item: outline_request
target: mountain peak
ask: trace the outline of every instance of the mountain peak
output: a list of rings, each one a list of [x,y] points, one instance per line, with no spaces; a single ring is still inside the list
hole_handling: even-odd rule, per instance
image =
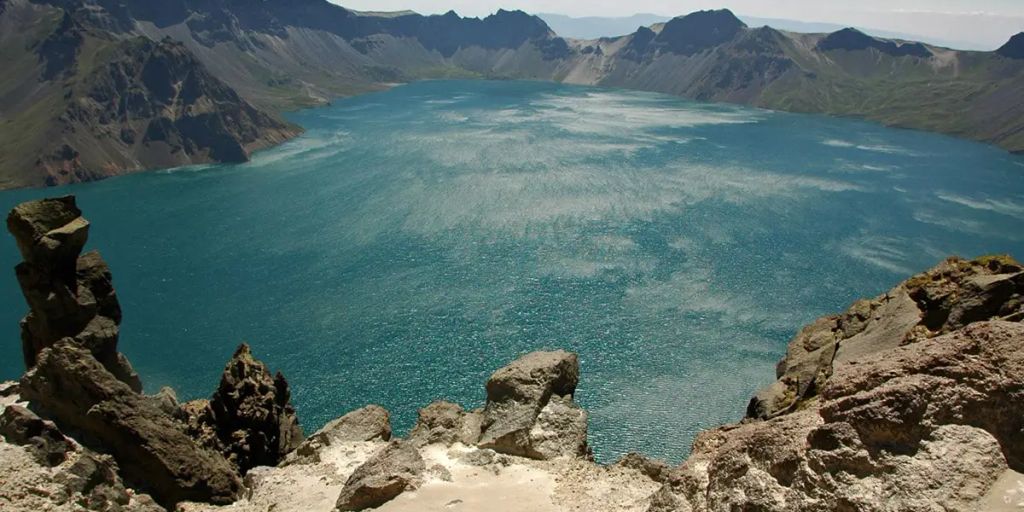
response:
[[[698,11],[685,16],[677,17],[667,22],[658,37],[658,42],[665,44],[673,53],[692,54],[704,49],[716,46],[731,40],[747,26],[728,9]]]
[[[1000,55],[1010,58],[1017,59],[1024,59],[1024,32],[1021,32],[1010,38],[1010,40],[996,51]]]
[[[823,38],[817,45],[818,51],[827,51],[838,50],[855,51],[871,49],[896,57],[912,56],[922,58],[932,57],[931,51],[921,43],[914,43],[908,42],[900,43],[890,40],[879,39],[869,35],[855,28],[849,27],[830,34]]]

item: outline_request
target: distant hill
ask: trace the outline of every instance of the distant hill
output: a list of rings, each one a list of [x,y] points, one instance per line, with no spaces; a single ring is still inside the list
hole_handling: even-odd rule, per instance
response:
[[[485,18],[463,18],[453,12],[428,17],[413,13],[358,13],[321,0],[242,1],[233,0],[0,0],[0,119],[0,187],[33,186],[88,180],[142,169],[200,162],[245,160],[253,150],[285,140],[299,131],[276,117],[280,111],[325,103],[331,98],[382,89],[391,83],[430,78],[532,79],[649,90],[701,100],[728,102],[782,110],[862,117],[890,125],[936,131],[996,144],[1011,151],[1024,152],[1024,40],[1017,36],[997,52],[958,51],[922,43],[882,38],[851,28],[809,35],[745,23],[727,10],[703,11],[642,27],[638,24],[623,36],[583,39],[563,39],[539,17],[503,9]]]

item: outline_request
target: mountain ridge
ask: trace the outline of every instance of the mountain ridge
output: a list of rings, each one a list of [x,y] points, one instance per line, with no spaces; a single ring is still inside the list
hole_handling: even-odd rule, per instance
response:
[[[750,28],[728,10],[694,12],[633,33],[591,40],[562,39],[539,17],[504,9],[483,18],[462,18],[453,12],[424,16],[408,12],[366,15],[320,0],[251,2],[247,0],[177,0],[157,4],[140,0],[4,0],[0,27],[5,21],[13,33],[0,37],[0,62],[40,78],[0,83],[0,112],[12,134],[7,140],[56,162],[48,168],[10,157],[12,149],[0,147],[1,187],[40,185],[93,179],[138,169],[222,159],[206,148],[188,154],[189,158],[137,158],[138,163],[77,155],[84,152],[72,143],[73,152],[40,144],[53,138],[61,113],[39,111],[49,104],[63,104],[57,93],[85,96],[85,92],[61,89],[71,76],[88,71],[74,67],[84,62],[90,68],[96,55],[109,54],[111,45],[137,36],[181,45],[179,50],[254,109],[247,117],[260,120],[242,159],[235,150],[232,161],[248,158],[248,153],[297,134],[276,117],[277,112],[326,103],[332,98],[384,89],[388,84],[440,77],[547,80],[574,84],[620,87],[666,93],[704,101],[728,102],[794,112],[860,117],[893,126],[929,130],[995,144],[1013,152],[1024,152],[1024,59],[1017,58],[1024,40],[1011,41],[997,52],[958,51],[914,42],[877,38],[849,28],[831,34],[799,34],[765,27]],[[58,178],[41,181],[38,170]],[[40,23],[55,27],[37,34]],[[41,90],[52,100],[40,101]]]

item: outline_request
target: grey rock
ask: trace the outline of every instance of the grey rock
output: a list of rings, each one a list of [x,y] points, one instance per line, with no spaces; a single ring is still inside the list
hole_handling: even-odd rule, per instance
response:
[[[390,441],[392,434],[388,410],[376,405],[369,405],[351,412],[330,422],[303,442],[287,460],[286,464],[298,463],[303,464],[320,462],[319,452],[332,444],[347,442]]]
[[[871,354],[837,367],[814,401],[808,402],[799,410],[764,421],[750,421],[702,432],[695,440],[691,457],[669,477],[674,491],[696,510],[756,510],[779,511],[824,510],[931,510],[937,505],[949,511],[972,511],[1006,469],[1024,470],[1024,420],[1017,412],[1024,399],[1024,324],[1002,321],[976,322],[944,335]]]
[[[539,416],[554,396],[565,397],[570,401],[579,379],[579,366],[576,354],[563,351],[529,353],[495,372],[487,382],[487,401],[482,416],[479,446],[508,454],[543,459],[564,451],[553,447],[547,428],[577,422],[580,418],[578,413],[570,412],[570,407],[556,406],[546,418],[547,423],[534,432]],[[582,416],[584,439],[586,417],[584,412]],[[535,443],[548,443],[542,447]]]
[[[777,381],[758,392],[749,402],[747,414],[750,418],[767,419],[794,411],[804,403],[817,397],[837,368],[879,352],[928,339],[963,327],[972,322],[1010,316],[1024,311],[1024,273],[1020,264],[1008,257],[985,257],[970,261],[957,258],[950,258],[932,269],[907,280],[887,293],[872,300],[859,300],[842,314],[822,318],[807,326],[789,343],[786,356],[777,367]]]
[[[647,512],[689,512],[692,510],[688,503],[682,498],[674,493],[670,485],[665,484],[650,496]]]
[[[575,458],[588,457],[590,453],[587,443],[587,412],[572,401],[571,397],[564,397],[553,395],[538,415],[529,434],[529,455],[534,458],[547,460],[564,457]]]
[[[396,439],[377,452],[366,462],[355,470],[346,482],[338,498],[336,508],[340,511],[355,511],[378,507],[398,496],[403,492],[417,487],[427,467],[415,446]]]
[[[417,423],[411,431],[408,437],[409,442],[418,447],[436,443],[444,444],[449,446],[457,442],[465,442],[463,431],[463,426],[466,413],[461,406],[450,402],[439,401],[431,404],[419,411]]]

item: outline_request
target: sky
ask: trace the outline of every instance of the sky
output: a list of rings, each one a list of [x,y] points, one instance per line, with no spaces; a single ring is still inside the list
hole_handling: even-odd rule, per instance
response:
[[[638,13],[650,13],[671,16],[685,14],[696,10],[726,7],[741,15],[769,18],[780,18],[812,22],[826,22],[912,34],[953,41],[966,41],[985,49],[995,49],[1015,34],[1024,31],[1024,0],[859,0],[855,2],[828,0],[634,0],[627,2],[618,0],[330,0],[352,9],[377,11],[412,10],[425,14],[442,13],[453,10],[465,16],[484,16],[499,9],[519,9],[532,13],[554,13],[575,16],[627,16]]]

